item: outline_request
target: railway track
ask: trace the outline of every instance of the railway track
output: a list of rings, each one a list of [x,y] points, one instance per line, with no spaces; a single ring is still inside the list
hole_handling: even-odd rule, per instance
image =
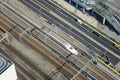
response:
[[[99,72],[101,71],[99,70],[95,69]],[[39,3],[35,1],[37,4]],[[101,74],[103,73],[102,71]],[[99,77],[98,75],[97,77]],[[39,4],[39,6],[40,6],[40,5]],[[101,75],[101,77],[102,77],[102,76]],[[104,77],[105,77],[105,76],[104,75]]]
[[[33,45],[30,45],[30,43],[29,43],[29,46],[31,46],[33,50],[34,49],[35,51],[42,51],[43,50],[43,54],[39,54],[45,57],[45,58],[47,58],[48,61],[49,61],[56,66],[56,68],[60,68],[61,67],[60,71],[67,75],[68,77],[72,77],[76,73],[76,70],[68,64],[64,65],[63,67],[61,67],[64,64],[64,61],[60,59],[59,57],[56,57],[55,55],[53,55],[53,53],[51,51],[46,51],[46,49],[44,50],[44,48],[42,48],[43,46],[39,46],[38,43],[35,44],[35,41]],[[42,48],[42,50],[39,49],[39,47]],[[32,47],[34,45],[34,46],[36,46],[35,48],[34,47]],[[25,41],[25,42],[29,42],[29,41]],[[28,37],[27,39],[29,39],[31,41]],[[48,57],[50,57],[48,58]],[[83,79],[83,80],[85,80]],[[32,41],[33,41],[33,40]],[[36,45],[37,45],[37,46]],[[36,49],[36,50],[35,49]],[[51,52],[51,53],[50,53]],[[49,54],[48,54],[49,53]],[[58,62],[59,61],[59,62]]]
[[[13,17],[12,17],[13,19],[15,18]],[[20,21],[19,19],[18,21]],[[19,26],[19,25],[18,24],[18,26]],[[18,34],[18,36],[19,36],[19,35]],[[18,39],[19,39],[19,38],[18,37]]]
[[[40,79],[42,78],[38,77],[41,76],[43,77],[43,78],[47,76],[47,74],[46,74],[34,64],[23,55],[18,51],[13,48],[12,46],[6,44],[2,44],[8,49],[5,50],[9,49],[11,51],[8,53],[13,53],[16,57],[20,57],[18,58],[23,61],[25,63],[24,66],[26,66],[30,72],[30,73],[35,74],[35,75],[36,76],[32,75],[35,77],[35,80],[39,78]],[[40,75],[38,76],[36,75],[36,74]],[[20,60],[20,62],[21,62],[21,61]]]
[[[24,34],[22,38],[23,43],[24,43],[28,45],[37,52],[42,54],[39,54],[45,57],[43,58],[45,58],[50,61],[51,61],[52,65],[53,63],[58,69],[63,63],[64,65],[64,61],[62,60],[58,57],[55,56],[57,55],[53,55],[53,52],[48,49],[48,51],[46,51],[45,47],[46,49],[45,45],[44,48],[42,44],[42,46],[38,44],[41,44],[34,39],[31,39],[31,36],[29,35]],[[73,67],[68,64],[66,64],[59,70],[62,71],[64,73],[65,73],[70,77],[71,77],[77,72]],[[17,27],[13,29],[13,27],[8,30],[14,29],[10,32],[10,33],[19,40],[19,35],[22,31],[23,30]],[[34,43],[32,42],[31,44],[31,41],[34,41]],[[86,79],[84,78],[84,76],[82,80]],[[50,53],[51,54],[46,54],[46,53]],[[23,25],[26,26],[26,24]],[[59,62],[56,61],[57,59],[58,61]],[[20,21],[19,19],[18,22]],[[83,75],[78,75],[81,76]],[[14,24],[13,26],[15,26]],[[6,29],[8,29],[7,27]],[[68,68],[69,66],[69,70]],[[48,41],[49,43],[49,40]],[[42,49],[39,49],[40,48]]]
[[[35,44],[32,43],[31,45],[31,41],[33,41],[35,40],[31,40],[29,37],[31,36],[28,36],[28,37],[24,35],[26,37],[24,38],[26,39],[22,38],[23,43],[28,44],[26,45],[32,46],[30,47],[39,53],[42,53],[40,51],[43,51],[44,55],[43,53],[42,56],[44,56],[44,58],[45,58],[50,61],[51,61],[52,65],[53,63],[58,69],[63,63],[64,65],[64,61],[59,60],[59,59],[60,58],[53,56],[55,55],[51,55],[52,53],[51,54],[47,54],[50,53],[50,51],[48,51],[46,52],[46,48],[45,51],[43,47],[44,46],[38,46],[40,47],[36,46],[39,44],[35,42],[33,43]],[[63,70],[61,67],[60,71],[64,73],[65,74],[66,74],[70,77],[72,77],[76,72],[75,68],[74,70],[73,68],[74,67],[72,67],[67,64],[66,64],[64,68],[63,66]],[[19,40],[19,36],[18,38],[19,33],[23,32],[21,31],[19,31],[21,30],[17,27],[13,29],[10,33]],[[12,29],[13,27],[10,28],[10,26],[8,27],[3,27],[9,30],[8,31]],[[80,75],[80,77],[82,80],[86,79],[84,77]],[[47,53],[46,55],[45,54],[46,53]],[[69,70],[68,68],[69,66]],[[41,47],[41,50],[40,49]],[[59,61],[59,64],[58,62]]]
[[[19,66],[18,62],[15,62],[17,61],[13,59],[11,54],[10,56],[9,53],[10,52],[12,52],[7,49],[7,51],[5,46],[4,45],[4,49],[1,49],[0,47],[0,50],[3,54],[4,55],[15,63],[15,66],[18,68],[24,73],[32,80],[34,80],[36,78],[26,70],[20,65]],[[3,48],[3,45],[2,46]]]
[[[0,34],[1,36],[6,33],[0,26]]]
[[[16,67],[16,69],[17,75],[19,80],[26,80],[25,76],[24,78],[23,75],[22,76]]]
[[[48,44],[51,45],[51,47],[52,47],[57,50],[59,53],[62,53],[62,55],[66,55],[70,53],[68,51],[64,50],[65,49],[53,41],[53,40],[50,39],[49,36],[46,34],[46,35],[41,34],[38,30],[34,30],[34,31],[32,31],[32,32],[34,35],[37,35],[40,38],[47,43],[46,44]],[[45,38],[46,37],[46,39]],[[46,40],[46,41],[45,40]]]

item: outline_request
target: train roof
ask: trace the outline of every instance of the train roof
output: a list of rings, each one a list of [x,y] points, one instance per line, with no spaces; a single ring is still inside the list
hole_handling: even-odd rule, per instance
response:
[[[78,51],[73,47],[69,44],[66,44],[65,46],[67,50],[69,50],[72,54],[77,55],[78,53]]]

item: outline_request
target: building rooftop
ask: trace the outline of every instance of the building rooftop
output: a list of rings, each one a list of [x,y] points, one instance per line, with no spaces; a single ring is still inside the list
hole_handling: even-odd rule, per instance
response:
[[[74,2],[79,4],[77,5],[81,5],[83,8],[90,10],[92,5],[96,4],[95,3],[95,0],[71,0]]]
[[[1,74],[7,69],[8,69],[9,66],[12,65],[12,62],[5,57],[0,53],[0,74]]]
[[[114,29],[112,30],[114,31],[118,34],[120,34],[120,25],[114,21],[113,16],[115,16],[115,15],[119,17],[120,17],[120,12],[119,8],[118,8],[109,0],[65,0],[70,2],[68,3],[70,3],[78,9],[83,10],[83,12],[85,8],[85,11],[89,12],[88,13],[96,18],[98,19],[96,20],[98,20],[104,24],[106,24],[110,29]],[[119,20],[117,22],[120,20],[116,19]]]

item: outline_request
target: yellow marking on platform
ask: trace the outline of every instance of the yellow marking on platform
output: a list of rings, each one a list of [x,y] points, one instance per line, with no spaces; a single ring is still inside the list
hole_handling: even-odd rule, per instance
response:
[[[99,59],[98,60],[98,61],[110,70],[119,76],[120,76],[120,73],[116,70],[110,66],[106,64],[103,60]]]

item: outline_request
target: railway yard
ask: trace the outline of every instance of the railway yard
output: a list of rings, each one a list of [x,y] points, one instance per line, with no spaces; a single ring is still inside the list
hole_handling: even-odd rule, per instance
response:
[[[107,48],[103,48],[102,45],[91,39],[92,38],[87,35],[87,33],[84,34],[84,28],[83,31],[79,29],[66,20],[66,26],[63,25],[62,22],[63,17],[61,17],[53,11],[43,4],[44,0],[0,0],[0,52],[15,63],[18,79],[19,80],[119,80],[120,78],[120,73],[117,67],[117,70],[113,65],[117,65],[120,61],[120,56],[116,54],[112,51]],[[110,57],[109,55],[112,65],[103,64],[101,63],[106,63],[110,61],[102,54],[104,53],[112,55]],[[65,47],[68,45],[73,46],[68,49],[68,48]],[[74,54],[73,55],[72,49],[78,53]],[[57,19],[58,18],[60,18],[60,20],[56,19],[57,18],[53,15],[58,15]],[[99,47],[94,47],[96,45]],[[85,39],[89,39],[88,41]],[[51,7],[50,4],[49,7]],[[36,7],[39,6],[38,8]],[[114,60],[111,59],[116,59]]]

